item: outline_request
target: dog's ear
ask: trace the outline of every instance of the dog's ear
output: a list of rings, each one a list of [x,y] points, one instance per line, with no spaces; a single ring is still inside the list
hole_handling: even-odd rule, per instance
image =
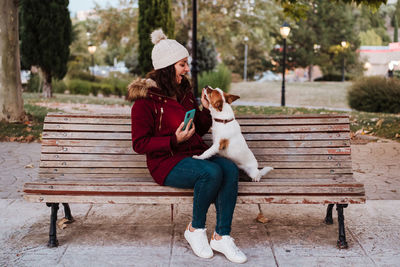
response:
[[[224,92],[224,96],[227,103],[230,104],[236,100],[240,98],[239,96],[225,93]]]

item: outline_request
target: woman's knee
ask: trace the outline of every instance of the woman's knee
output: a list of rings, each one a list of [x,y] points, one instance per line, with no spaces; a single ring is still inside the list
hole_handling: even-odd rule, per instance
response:
[[[221,184],[221,183],[223,179],[223,172],[219,165],[211,162],[208,162],[210,163],[203,167],[203,174],[201,178],[205,180],[209,183]]]
[[[223,172],[223,175],[224,179],[229,181],[236,182],[238,181],[239,171],[239,169],[236,164],[232,161],[228,159],[221,157],[216,159],[215,160],[215,161],[220,167]]]

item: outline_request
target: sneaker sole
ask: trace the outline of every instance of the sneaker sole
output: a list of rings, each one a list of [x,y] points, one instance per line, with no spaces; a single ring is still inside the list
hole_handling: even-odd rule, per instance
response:
[[[189,244],[192,250],[195,255],[201,258],[205,258],[208,259],[213,257],[215,255],[211,254],[210,256],[204,256],[197,254],[193,248],[191,243],[189,241],[186,235],[186,234],[185,232],[184,236],[186,240]]]
[[[224,252],[219,250],[216,248],[214,248],[210,243],[211,248],[216,251],[220,253],[225,256],[228,260],[234,263],[244,263],[248,260],[246,259],[243,261],[237,261],[228,257]]]

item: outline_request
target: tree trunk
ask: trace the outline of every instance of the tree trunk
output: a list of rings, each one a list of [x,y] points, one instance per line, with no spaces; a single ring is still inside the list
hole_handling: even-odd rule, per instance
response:
[[[1,0],[0,3],[0,121],[3,120],[10,122],[17,122],[25,119],[25,113],[23,107],[22,90],[20,66],[19,44],[18,21],[18,0]]]
[[[310,83],[312,80],[313,65],[311,64],[308,68],[308,79]]]
[[[50,73],[48,72],[43,71],[42,74],[43,72],[43,97],[46,98],[51,98],[52,96],[52,78]]]

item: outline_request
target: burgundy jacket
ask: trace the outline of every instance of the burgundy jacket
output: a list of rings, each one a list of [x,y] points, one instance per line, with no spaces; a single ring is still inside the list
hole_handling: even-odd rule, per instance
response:
[[[179,102],[162,94],[155,81],[148,79],[137,79],[128,86],[128,99],[135,101],[131,111],[132,133],[132,144],[134,151],[140,154],[146,154],[147,164],[149,170],[153,178],[158,184],[163,185],[165,179],[174,166],[185,157],[189,157],[200,154],[209,148],[200,137],[209,131],[212,122],[209,110],[205,109],[201,112],[195,102],[194,96],[189,88]],[[177,129],[184,119],[185,113],[192,109],[196,109],[194,121],[196,130],[194,135],[188,140],[178,144],[175,133]]]

